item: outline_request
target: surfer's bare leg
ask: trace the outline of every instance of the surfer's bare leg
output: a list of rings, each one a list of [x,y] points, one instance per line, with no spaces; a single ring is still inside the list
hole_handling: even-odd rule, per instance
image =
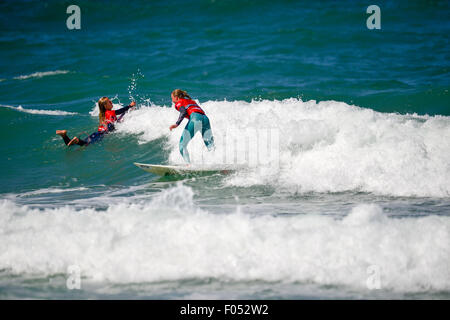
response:
[[[56,130],[56,134],[62,136],[67,134],[67,130]]]
[[[69,142],[68,146],[74,145],[75,144],[81,146],[88,145],[86,144],[90,143],[85,140],[77,138],[79,137],[75,137]]]
[[[79,144],[80,141],[79,138],[75,137],[72,139],[71,139],[67,145],[70,146],[74,144]]]

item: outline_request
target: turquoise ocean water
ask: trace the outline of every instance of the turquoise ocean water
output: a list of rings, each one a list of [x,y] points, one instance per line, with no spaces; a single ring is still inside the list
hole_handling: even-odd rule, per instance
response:
[[[366,25],[368,1],[252,1],[1,1],[0,10],[0,298],[151,298],[155,299],[214,298],[274,299],[381,298],[450,298],[450,45],[450,6],[448,1],[377,1],[381,11],[381,30],[369,30]],[[132,162],[183,164],[177,145],[183,127],[168,131],[179,115],[171,105],[170,92],[177,87],[185,90],[200,103],[209,117],[217,144],[215,153],[207,153],[199,136],[188,145],[194,164],[226,165],[231,146],[234,163],[244,154],[243,168],[233,174],[177,179],[163,179],[138,169]],[[67,129],[70,136],[83,137],[95,131],[98,124],[96,101],[103,96],[111,97],[117,109],[135,99],[138,105],[111,134],[91,146],[67,148],[54,130]],[[261,147],[278,140],[275,157],[259,154],[257,166],[245,166],[253,140]],[[81,30],[68,30],[66,8],[73,3],[81,8]],[[66,285],[74,265],[81,275],[81,290],[70,290]]]

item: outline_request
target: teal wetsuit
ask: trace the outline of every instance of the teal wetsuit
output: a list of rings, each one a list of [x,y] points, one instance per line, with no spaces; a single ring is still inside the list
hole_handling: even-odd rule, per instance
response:
[[[205,144],[209,151],[214,150],[214,140],[211,129],[209,120],[207,116],[203,114],[194,112],[190,114],[189,121],[183,131],[183,133],[180,139],[179,146],[180,152],[186,162],[190,164],[190,159],[188,151],[187,146],[190,141],[199,130],[202,135]],[[180,117],[181,121],[184,118]]]

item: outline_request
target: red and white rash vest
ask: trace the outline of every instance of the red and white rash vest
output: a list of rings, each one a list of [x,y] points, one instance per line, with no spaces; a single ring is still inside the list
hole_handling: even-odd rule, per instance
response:
[[[180,108],[183,107],[186,109],[187,113],[188,114],[184,117],[188,119],[192,113],[196,113],[205,114],[205,113],[201,108],[194,100],[188,99],[180,98],[178,102],[175,105],[176,110],[180,112]]]
[[[105,113],[105,120],[103,123],[99,125],[98,130],[99,132],[103,132],[108,130],[108,125],[111,124],[112,124],[117,121],[117,118],[115,110],[106,110]]]

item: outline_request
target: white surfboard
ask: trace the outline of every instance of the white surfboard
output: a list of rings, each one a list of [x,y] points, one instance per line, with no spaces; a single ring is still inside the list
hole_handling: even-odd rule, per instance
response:
[[[205,175],[218,173],[225,174],[233,173],[237,169],[230,167],[204,166],[197,166],[177,165],[179,166],[171,165],[160,165],[137,163],[133,163],[138,167],[145,171],[158,175],[162,176],[179,175]]]

